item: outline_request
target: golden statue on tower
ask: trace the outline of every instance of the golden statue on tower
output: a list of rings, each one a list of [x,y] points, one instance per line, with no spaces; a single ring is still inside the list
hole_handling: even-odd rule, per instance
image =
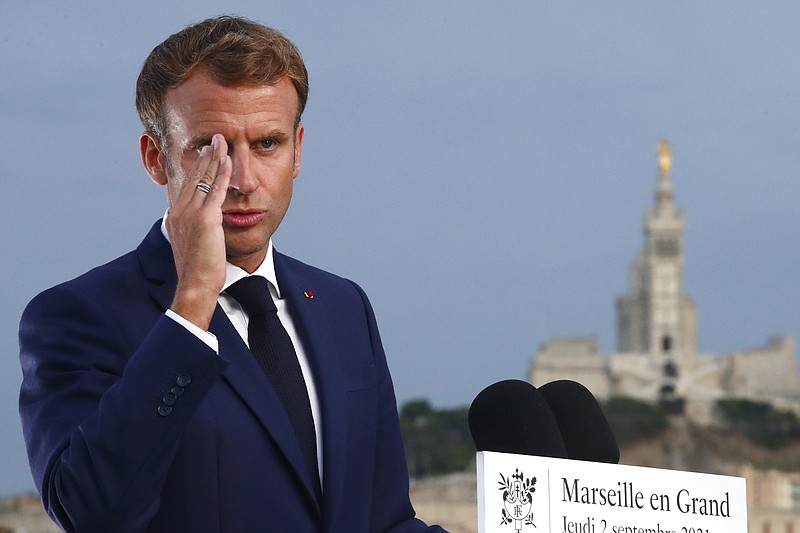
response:
[[[666,139],[662,139],[658,146],[658,162],[661,178],[668,178],[670,173],[671,165],[671,148],[669,143]]]

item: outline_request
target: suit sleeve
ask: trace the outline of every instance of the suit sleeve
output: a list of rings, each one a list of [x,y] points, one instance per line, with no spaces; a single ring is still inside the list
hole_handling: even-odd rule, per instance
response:
[[[378,395],[378,434],[376,439],[374,481],[375,493],[372,500],[371,524],[370,530],[374,532],[406,533],[417,532],[445,532],[438,526],[428,526],[415,517],[415,513],[409,498],[409,479],[394,390],[384,351],[371,305],[362,289],[356,285],[365,306],[377,377]]]
[[[214,351],[170,318],[149,310],[150,321],[138,315],[138,309],[123,311],[121,305],[103,305],[67,284],[43,292],[28,305],[21,319],[19,337],[23,380],[20,396],[20,412],[32,473],[49,515],[66,531],[142,531],[159,508],[159,495],[186,424],[227,365]],[[150,329],[139,335],[131,324],[143,323]]]

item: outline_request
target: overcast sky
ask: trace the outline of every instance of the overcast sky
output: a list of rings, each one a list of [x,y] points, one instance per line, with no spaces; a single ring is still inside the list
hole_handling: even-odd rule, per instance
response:
[[[133,2],[4,1],[0,10],[0,146],[3,150],[2,275],[6,288],[0,328],[0,496],[32,489],[16,407],[20,379],[16,328],[23,307],[36,293],[134,248],[166,206],[164,190],[150,182],[139,161],[137,141],[140,130],[132,94],[141,63],[154,45],[185,25],[222,12],[244,15],[283,30],[303,51],[311,77],[303,166],[292,207],[274,239],[277,249],[360,282],[373,300],[400,402],[426,396],[439,408],[468,404],[482,388],[499,379],[525,377],[533,354],[544,340],[563,335],[599,335],[603,350],[614,350],[614,297],[627,290],[629,265],[642,244],[643,211],[652,203],[657,176],[656,147],[663,136],[672,142],[676,203],[686,211],[686,285],[699,310],[699,348],[712,354],[762,346],[773,333],[800,337],[800,31],[800,3],[735,1],[485,2],[407,0],[402,2],[139,1]]]

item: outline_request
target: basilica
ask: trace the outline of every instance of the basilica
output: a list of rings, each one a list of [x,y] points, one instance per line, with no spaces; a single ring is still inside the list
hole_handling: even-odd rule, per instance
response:
[[[697,315],[695,305],[684,288],[684,213],[675,206],[671,170],[671,152],[668,142],[661,141],[658,152],[658,181],[653,205],[645,212],[644,245],[631,266],[629,291],[616,300],[617,353],[601,353],[597,337],[558,338],[543,343],[531,363],[530,380],[536,386],[558,379],[571,379],[584,384],[601,401],[617,396],[626,396],[662,405],[673,413],[682,413],[698,423],[708,425],[714,420],[713,411],[716,401],[725,397],[767,402],[780,409],[789,409],[800,413],[800,377],[797,371],[795,341],[789,336],[769,338],[764,346],[725,354],[697,353]]]

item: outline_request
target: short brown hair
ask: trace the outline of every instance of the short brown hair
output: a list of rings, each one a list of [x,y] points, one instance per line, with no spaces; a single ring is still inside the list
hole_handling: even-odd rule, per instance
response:
[[[167,124],[163,106],[167,90],[178,86],[186,80],[199,65],[206,67],[211,76],[219,82],[225,84],[253,86],[276,83],[286,75],[297,90],[298,104],[295,126],[299,123],[308,95],[308,73],[298,49],[283,35],[278,31],[241,17],[221,16],[208,19],[187,27],[171,36],[154,48],[144,63],[136,84],[136,107],[145,129],[155,134],[163,143],[167,143]]]

